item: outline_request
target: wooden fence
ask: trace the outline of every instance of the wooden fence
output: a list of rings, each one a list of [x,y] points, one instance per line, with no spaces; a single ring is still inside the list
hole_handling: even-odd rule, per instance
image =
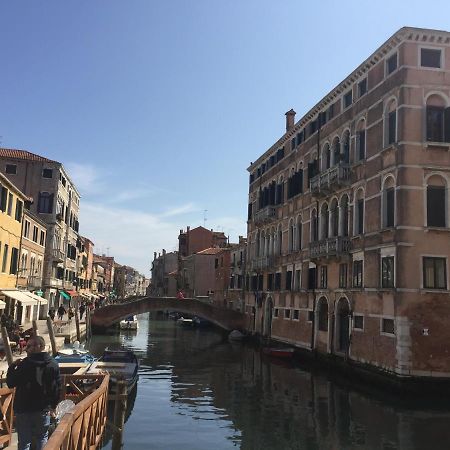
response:
[[[15,393],[15,389],[5,388],[0,388],[0,415],[1,413],[0,422],[0,445],[4,448],[10,445],[11,439],[12,430],[13,422],[13,402]]]
[[[77,403],[73,411],[65,415],[52,434],[45,447],[46,450],[61,450],[96,449],[99,445],[105,429],[107,416],[107,402],[109,374],[101,374],[99,375],[67,375],[63,377],[63,398],[72,400]]]

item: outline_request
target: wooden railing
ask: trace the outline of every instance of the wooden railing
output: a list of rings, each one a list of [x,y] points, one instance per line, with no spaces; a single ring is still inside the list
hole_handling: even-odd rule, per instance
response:
[[[4,448],[10,445],[11,439],[13,420],[13,402],[15,393],[15,389],[5,388],[0,388],[0,413],[2,416],[0,422],[0,445]]]
[[[60,450],[96,449],[99,445],[105,429],[107,414],[107,401],[109,378],[109,374],[101,374],[99,375],[67,375],[63,377],[63,398],[73,400],[75,403],[79,401],[72,412],[65,414],[58,426],[52,434],[45,447],[46,450]]]

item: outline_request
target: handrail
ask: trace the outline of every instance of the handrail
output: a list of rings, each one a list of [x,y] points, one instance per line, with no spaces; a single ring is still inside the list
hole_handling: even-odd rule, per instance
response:
[[[108,387],[109,381],[109,374],[96,375],[97,378],[104,376],[100,386],[77,404],[72,412],[65,414],[45,446],[45,450],[55,450],[96,449],[100,442],[106,425]],[[66,378],[75,380],[92,379],[92,376],[86,375],[66,376]]]
[[[2,416],[0,423],[0,445],[4,448],[10,445],[11,441],[13,418],[13,404],[15,392],[15,389],[9,388],[0,388],[0,412]]]

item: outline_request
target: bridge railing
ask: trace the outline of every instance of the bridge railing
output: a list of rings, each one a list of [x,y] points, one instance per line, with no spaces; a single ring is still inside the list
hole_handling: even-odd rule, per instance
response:
[[[77,404],[72,412],[65,414],[45,446],[45,450],[65,450],[94,449],[98,447],[105,429],[107,413],[107,401],[109,378],[109,374],[89,375],[68,375],[64,376],[63,387],[63,398],[72,400]]]

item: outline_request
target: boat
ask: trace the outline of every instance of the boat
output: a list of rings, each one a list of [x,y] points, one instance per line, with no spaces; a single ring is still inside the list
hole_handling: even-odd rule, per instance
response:
[[[132,315],[123,320],[120,321],[120,329],[131,330],[136,330],[139,328],[137,316],[136,315]]]
[[[91,364],[86,373],[90,374],[94,374],[100,371],[107,371],[110,375],[109,393],[113,394],[117,393],[117,383],[121,380],[125,380],[127,385],[127,393],[130,393],[137,383],[138,377],[138,371],[139,365],[137,357],[133,351],[124,349],[116,350],[105,349],[103,356]]]
[[[294,353],[294,349],[292,348],[276,348],[266,347],[262,349],[263,353],[269,356],[286,359],[290,359],[293,357]]]

